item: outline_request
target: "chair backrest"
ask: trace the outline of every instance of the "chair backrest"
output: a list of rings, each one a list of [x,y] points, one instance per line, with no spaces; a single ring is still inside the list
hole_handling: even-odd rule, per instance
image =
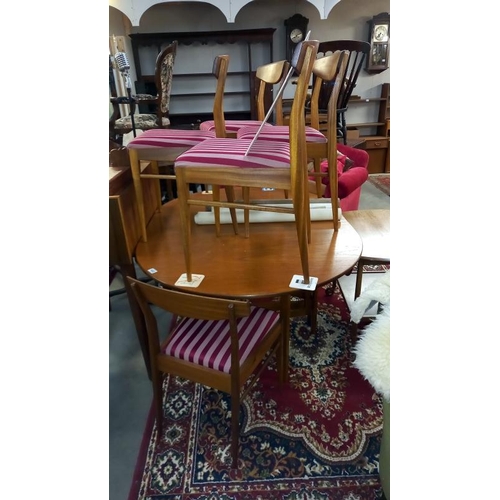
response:
[[[178,44],[178,41],[173,41],[158,54],[155,65],[155,81],[159,103],[157,109],[158,121],[160,128],[162,122],[161,117],[168,117],[173,76],[173,68],[175,61]]]
[[[263,65],[258,67],[256,73],[256,77],[259,82],[257,97],[257,121],[264,121],[266,114],[266,97],[268,89],[274,85],[278,84],[282,84],[287,75],[290,65],[287,60],[283,60]],[[282,93],[275,104],[275,121],[276,125],[283,125],[283,116]]]
[[[369,53],[370,49],[370,45],[368,42],[356,40],[335,40],[333,41],[320,42],[318,50],[318,55],[324,56],[339,50],[345,50],[349,51],[346,73],[343,85],[339,93],[337,105],[337,111],[347,110],[348,102],[356,85],[358,76],[365,60]],[[326,111],[328,104],[332,88],[329,82],[324,82],[319,97],[319,109]]]
[[[337,163],[337,117],[339,97],[343,87],[342,82],[345,80],[348,69],[349,55],[348,51],[338,51],[333,54],[338,55],[339,59],[337,76],[332,81],[332,90],[328,104],[327,111],[327,134],[328,153],[327,157],[328,161],[328,165],[333,166],[329,169],[330,197],[333,199],[338,199],[338,172],[336,167]]]
[[[307,153],[305,127],[305,115],[304,110],[314,63],[316,59],[319,43],[317,40],[309,40],[300,43],[296,48],[292,60],[292,65],[298,74],[296,82],[296,88],[290,113],[289,131],[290,149],[290,168],[292,192],[292,200],[299,196],[301,197],[308,192],[307,183]],[[300,51],[297,58],[297,51]]]
[[[338,97],[342,86],[342,83],[345,78],[346,71],[349,58],[349,52],[345,50],[339,50],[315,60],[313,68],[313,75],[314,82],[310,100],[310,126],[319,130],[320,124],[320,119],[319,115],[320,111],[319,98],[321,91],[325,83],[328,84],[331,90],[329,102],[326,103],[326,108],[328,108],[332,93]],[[336,92],[332,92],[335,88]],[[339,104],[335,103],[336,107]]]
[[[229,55],[220,55],[215,57],[213,64],[212,74],[216,77],[217,80],[216,91],[213,104],[213,115],[215,126],[216,137],[226,137],[226,129],[224,113],[224,105],[223,107],[225,85],[227,76],[229,61]]]
[[[156,355],[159,351],[160,345],[156,317],[150,305],[154,305],[179,317],[190,318],[202,320],[229,320],[232,334],[237,335],[237,327],[236,320],[242,317],[249,316],[251,311],[250,302],[243,300],[233,300],[203,296],[162,288],[147,284],[129,277],[128,278],[135,296],[144,315],[150,344],[150,356]]]

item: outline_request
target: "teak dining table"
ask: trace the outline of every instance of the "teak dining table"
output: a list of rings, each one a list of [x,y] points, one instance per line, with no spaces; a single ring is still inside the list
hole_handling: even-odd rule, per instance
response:
[[[295,224],[291,222],[251,223],[249,238],[245,238],[242,224],[240,234],[234,235],[231,223],[222,225],[221,235],[217,238],[214,225],[199,225],[192,221],[192,244],[193,274],[204,274],[204,278],[196,288],[175,285],[181,275],[186,272],[183,248],[178,199],[174,199],[163,205],[150,221],[147,227],[147,242],[140,241],[135,248],[135,260],[145,274],[166,288],[181,290],[185,292],[219,297],[254,300],[275,298],[284,294],[295,295],[305,292],[289,286],[293,276],[302,274]],[[350,271],[358,260],[362,250],[362,239],[348,221],[342,218],[339,231],[334,232],[332,220],[312,222],[311,241],[309,245],[310,276],[318,278],[317,288],[330,282]],[[262,193],[252,194],[253,199],[276,197],[275,193]],[[191,206],[192,217],[204,207]],[[201,198],[213,195],[200,193],[194,196]],[[149,360],[145,359],[146,365],[149,366]]]
[[[251,223],[249,238],[244,237],[242,224],[240,234],[234,235],[231,224],[223,224],[220,237],[216,237],[214,225],[199,225],[192,221],[192,247],[193,273],[206,276],[197,288],[175,286],[176,282],[186,270],[182,242],[178,200],[174,199],[162,206],[161,211],[153,216],[147,228],[148,242],[138,242],[135,252],[136,261],[145,274],[166,287],[192,293],[228,298],[255,299],[293,293],[298,290],[289,286],[293,275],[302,274],[295,224],[291,222]],[[318,278],[318,286],[326,284],[349,271],[359,259],[362,249],[362,239],[348,221],[342,218],[339,232],[334,233],[332,221],[313,221],[309,251],[310,275]],[[191,206],[192,217],[204,207]],[[196,196],[202,199],[213,195],[200,193]]]

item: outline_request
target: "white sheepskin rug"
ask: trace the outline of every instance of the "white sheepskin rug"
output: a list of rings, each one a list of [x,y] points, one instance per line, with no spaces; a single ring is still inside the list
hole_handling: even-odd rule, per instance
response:
[[[389,403],[390,399],[390,271],[388,270],[368,286],[355,301],[351,309],[351,321],[358,323],[373,301],[379,302],[382,310],[369,325],[363,329],[353,350],[356,356],[353,364],[370,383],[378,393],[382,395]]]
[[[353,350],[356,356],[355,360],[353,364],[370,383],[378,393],[380,393],[389,403],[390,399],[390,306],[388,303],[371,323],[364,328]]]

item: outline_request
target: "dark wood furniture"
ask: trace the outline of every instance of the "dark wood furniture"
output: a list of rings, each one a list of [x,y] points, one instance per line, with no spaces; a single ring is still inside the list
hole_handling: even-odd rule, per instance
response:
[[[381,84],[380,97],[375,97],[365,98],[359,97],[350,99],[349,104],[351,107],[358,106],[369,106],[373,105],[378,106],[377,122],[347,123],[348,135],[350,131],[356,131],[364,141],[363,149],[366,149],[370,156],[368,168],[369,174],[378,173],[389,173],[390,143],[390,83]],[[368,134],[363,134],[363,130],[368,130]],[[370,134],[370,131],[375,131],[375,134]]]
[[[367,42],[356,40],[334,40],[330,41],[321,42],[318,49],[318,54],[324,56],[337,51],[345,50],[349,52],[347,67],[344,83],[340,89],[337,105],[338,126],[337,127],[339,137],[347,145],[347,127],[345,113],[346,113],[350,102],[350,98],[357,83],[358,76],[365,60],[369,56],[370,46]],[[320,119],[320,123],[326,123],[326,112],[329,100],[333,87],[331,83],[324,81],[322,87],[318,100],[319,110],[324,115]]]
[[[134,260],[135,247],[141,236],[135,194],[130,167],[125,166],[109,167],[109,265],[114,267],[122,274],[142,352],[145,359],[149,359],[147,339],[144,318],[136,301],[130,299],[132,293],[126,276],[137,278]],[[157,181],[146,179],[143,184],[146,217],[150,219],[154,212],[155,208],[156,185]],[[150,171],[150,166],[145,165],[145,172]],[[146,363],[149,377],[150,375],[150,366]]]
[[[238,57],[232,57],[233,63],[228,74],[228,78],[234,78],[236,86],[240,84],[240,79],[244,82],[240,88],[226,90],[226,96],[243,97],[245,104],[238,109],[226,112],[227,119],[256,119],[255,99],[256,95],[255,82],[255,71],[258,66],[273,61],[273,36],[275,28],[189,32],[157,33],[134,33],[130,35],[137,78],[136,89],[149,93],[154,93],[154,75],[148,73],[143,70],[145,54],[150,50],[158,52],[167,44],[177,39],[179,46],[179,52],[188,50],[200,52],[205,45],[216,44],[221,45],[220,54],[229,53],[237,46],[241,49]],[[200,101],[208,103],[207,109],[211,109],[214,93],[211,89],[211,66],[204,71],[186,71],[174,70],[173,92],[171,96],[172,106],[181,104],[185,107],[191,109],[180,112],[170,112],[172,126],[194,123],[213,119],[211,112],[200,112]],[[195,84],[199,85],[200,89],[187,91],[182,89]],[[193,102],[197,103],[197,109],[193,109]],[[214,59],[212,53],[210,60]]]

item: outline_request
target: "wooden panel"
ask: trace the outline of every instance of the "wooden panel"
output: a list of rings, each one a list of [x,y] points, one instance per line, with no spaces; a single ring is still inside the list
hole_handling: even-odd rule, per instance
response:
[[[119,177],[115,176],[110,181],[109,210],[109,253],[110,265],[132,264],[135,248],[140,238],[139,219],[136,199],[129,168],[123,170]],[[155,209],[155,186],[158,181],[154,179],[143,179],[142,181],[147,222],[153,216]],[[149,164],[142,173],[152,173]]]

